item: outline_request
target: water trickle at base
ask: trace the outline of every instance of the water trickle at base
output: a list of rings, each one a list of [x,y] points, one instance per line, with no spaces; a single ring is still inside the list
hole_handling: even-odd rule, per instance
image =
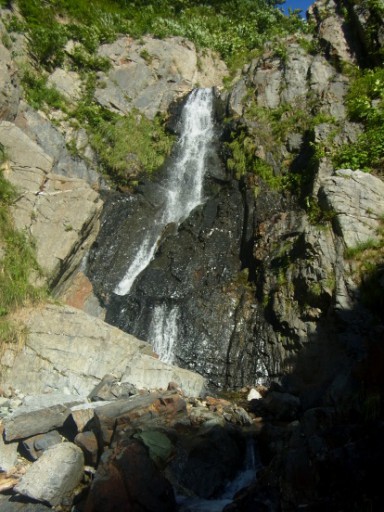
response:
[[[220,497],[216,499],[207,499],[178,497],[178,512],[222,512],[225,506],[230,504],[233,500],[236,493],[242,489],[247,487],[256,481],[256,472],[262,468],[254,438],[250,436],[247,440],[245,460],[243,468],[226,487]]]
[[[148,341],[152,344],[154,350],[158,355],[161,360],[169,364],[173,363],[173,346],[178,334],[178,318],[179,312],[177,307],[168,307],[166,304],[156,305],[152,315],[152,319],[149,331],[149,337]]]

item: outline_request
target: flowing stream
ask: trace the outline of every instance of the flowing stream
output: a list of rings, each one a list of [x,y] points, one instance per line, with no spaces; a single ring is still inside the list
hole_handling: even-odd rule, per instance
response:
[[[242,489],[247,487],[256,481],[257,472],[262,467],[254,437],[249,437],[247,440],[246,454],[243,468],[238,473],[232,481],[227,484],[221,495],[216,499],[211,499],[207,500],[198,498],[187,498],[179,496],[177,498],[179,512],[222,512],[225,506],[231,504],[236,493]]]
[[[213,97],[213,89],[195,89],[190,95],[183,109],[181,117],[181,135],[177,143],[176,153],[177,157],[169,167],[166,181],[163,190],[164,196],[163,209],[153,221],[152,229],[146,233],[141,243],[140,248],[129,265],[125,275],[113,292],[118,295],[124,295],[128,294],[136,278],[147,266],[153,258],[162,234],[167,225],[173,223],[177,225],[188,217],[192,210],[202,202],[202,194],[206,155],[214,134],[214,125],[212,113]]]

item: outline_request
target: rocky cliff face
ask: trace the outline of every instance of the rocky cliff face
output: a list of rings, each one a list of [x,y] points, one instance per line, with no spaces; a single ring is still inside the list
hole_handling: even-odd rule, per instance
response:
[[[136,155],[127,155],[127,165],[138,180],[128,193],[113,191],[98,171],[99,159],[84,128],[70,123],[60,110],[40,112],[21,100],[22,92],[12,51],[0,43],[0,147],[5,149],[4,176],[16,186],[19,195],[10,209],[16,226],[34,238],[45,281],[57,297],[144,340],[149,338],[154,311],[159,307],[165,316],[177,318],[178,334],[174,347],[175,368],[155,358],[149,345],[86,314],[66,307],[48,306],[20,313],[18,318],[29,329],[22,352],[12,345],[1,352],[1,383],[37,393],[64,387],[69,393],[86,394],[111,371],[120,384],[148,388],[165,387],[172,379],[189,394],[201,394],[205,378],[213,388],[236,388],[259,384],[270,386],[270,393],[254,402],[251,423],[264,420],[260,435],[264,468],[256,485],[226,509],[247,511],[257,503],[265,510],[292,510],[301,507],[343,510],[370,504],[372,510],[381,510],[377,478],[370,467],[383,462],[372,452],[382,430],[383,360],[382,342],[383,270],[382,266],[384,187],[380,169],[374,174],[338,167],[331,155],[345,144],[353,144],[365,130],[363,124],[349,118],[347,100],[354,66],[381,66],[384,42],[382,9],[371,2],[319,0],[309,11],[309,19],[316,27],[314,35],[292,35],[276,45],[270,44],[238,73],[227,92],[220,87],[227,68],[214,54],[198,52],[192,43],[178,37],[160,41],[146,36],[140,43],[126,36],[98,48],[98,56],[109,60],[109,70],[97,72],[92,102],[114,115],[153,119],[159,114],[168,116],[168,128],[177,134],[177,121],[186,94],[196,86],[216,86],[215,103],[216,138],[204,182],[204,200],[180,226],[166,226],[153,260],[138,278],[128,296],[122,297],[113,292],[123,273],[126,259],[135,247],[135,233],[149,229],[158,209],[165,168],[151,178],[136,171]],[[83,75],[57,67],[48,78],[72,106],[80,105],[88,85]],[[141,453],[142,447],[124,438],[113,445]],[[110,453],[99,470],[115,472],[116,458]],[[16,35],[10,44],[25,56],[22,37]],[[98,482],[89,500],[89,510],[96,510]],[[348,494],[350,479],[364,492]],[[73,43],[66,45],[67,59],[77,50]],[[372,100],[370,107],[379,108],[383,97]]]
[[[364,43],[351,36],[358,30],[355,20],[347,23],[337,4],[316,3],[308,15],[317,25],[317,36],[292,36],[281,42],[282,48],[272,47],[244,68],[228,93],[222,93],[216,123],[221,123],[224,108],[231,119],[221,131],[222,155],[229,165],[235,137],[245,133],[244,153],[247,143],[257,161],[266,164],[280,184],[288,182],[291,191],[279,195],[251,172],[252,163],[241,170],[243,176],[234,181],[231,172],[210,166],[205,181],[205,202],[175,233],[165,232],[154,260],[140,276],[127,299],[114,296],[113,292],[127,252],[143,217],[149,221],[156,201],[156,184],[143,184],[137,196],[127,200],[114,198],[106,211],[100,236],[91,256],[89,274],[107,308],[107,320],[147,340],[150,335],[152,314],[161,302],[168,313],[177,307],[179,319],[178,341],[174,347],[177,364],[199,371],[215,386],[241,387],[246,384],[291,379],[295,392],[317,374],[316,388],[321,395],[320,381],[329,382],[337,365],[343,365],[345,346],[339,340],[363,337],[366,327],[349,326],[350,317],[366,316],[358,299],[358,284],[344,251],[377,238],[384,208],[381,178],[358,172],[336,170],[329,155],[335,148],[355,141],[363,128],[349,120],[345,101],[351,76],[343,70],[364,60]],[[308,352],[294,377],[289,377],[298,360]]]
[[[362,349],[364,336],[370,325],[370,316],[359,301],[359,278],[354,274],[352,262],[346,257],[348,250],[376,239],[379,244],[381,220],[383,211],[382,184],[381,178],[356,171],[335,169],[329,156],[336,146],[355,141],[362,127],[348,120],[345,103],[350,77],[339,70],[365,58],[363,41],[353,37],[360,28],[354,18],[347,22],[340,12],[340,6],[331,2],[317,2],[309,12],[309,19],[316,19],[318,33],[315,39],[292,38],[285,41],[285,51],[283,57],[272,48],[245,68],[228,99],[230,108],[239,118],[240,125],[253,145],[256,155],[269,164],[276,176],[290,172],[299,177],[300,188],[296,190],[296,201],[283,203],[272,211],[263,204],[266,199],[256,197],[253,208],[255,225],[253,254],[256,271],[256,294],[259,299],[255,336],[267,350],[270,376],[280,378],[294,373],[304,385],[323,372],[325,381],[332,377],[332,353],[341,365],[338,355],[350,352],[345,343],[353,342],[354,350]],[[277,114],[280,126],[270,117],[270,127],[262,120],[266,108]],[[317,53],[308,52],[314,43],[318,45]],[[317,210],[317,220],[314,214],[314,204]]]

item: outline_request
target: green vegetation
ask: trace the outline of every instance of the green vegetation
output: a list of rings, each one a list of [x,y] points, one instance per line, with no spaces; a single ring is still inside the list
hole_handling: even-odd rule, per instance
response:
[[[384,306],[384,219],[382,219],[381,226],[378,231],[377,237],[367,240],[367,241],[345,251],[345,257],[350,260],[353,267],[354,274],[359,284],[361,300],[380,321],[382,320],[382,313]]]
[[[27,102],[35,109],[41,109],[45,106],[53,108],[65,108],[65,101],[62,95],[55,88],[48,85],[46,77],[43,75],[38,74],[30,69],[26,69],[21,80],[24,89]]]
[[[105,170],[113,179],[116,184],[124,186],[133,178],[137,180],[137,175],[143,171],[152,172],[159,168],[164,162],[165,157],[169,154],[174,140],[166,134],[159,118],[152,121],[137,113],[131,113],[123,118],[121,116],[108,113],[106,119],[102,117],[93,120],[91,131],[90,142],[97,153]]]
[[[44,288],[34,286],[31,282],[32,278],[42,274],[36,261],[34,249],[25,234],[16,230],[13,225],[9,212],[9,205],[15,199],[16,191],[4,177],[1,170],[0,175],[0,351],[2,342],[16,341],[17,329],[9,319],[9,315],[13,313],[18,307],[37,302],[47,296]],[[0,165],[5,159],[5,153],[0,145]]]
[[[110,65],[109,60],[95,53],[100,44],[113,42],[121,35],[129,35],[137,39],[148,33],[156,37],[181,36],[193,41],[199,49],[209,48],[218,52],[232,69],[237,68],[263,47],[264,43],[294,32],[307,33],[310,29],[296,10],[286,17],[277,7],[281,0],[200,0],[161,0],[154,2],[147,0],[95,0],[91,3],[86,0],[17,0],[22,18],[10,14],[6,21],[8,30],[27,33],[30,53],[34,61],[34,66],[23,71],[22,81],[27,101],[35,108],[45,110],[48,114],[51,108],[61,109],[74,127],[83,127],[87,130],[90,143],[97,154],[104,172],[119,186],[131,186],[139,172],[151,172],[162,164],[170,149],[172,139],[166,132],[160,119],[151,122],[134,112],[123,119],[103,108],[94,101],[93,95],[97,81],[97,71],[107,71]],[[46,78],[59,65],[78,72],[87,84],[83,99],[75,106],[69,104],[55,88],[48,85]],[[231,164],[238,176],[244,174],[246,167],[250,166],[252,171],[274,188],[280,188],[280,178],[275,176],[272,167],[262,159],[255,157],[253,149],[249,149],[244,157],[240,155],[240,148],[246,140],[234,141],[230,149],[233,154]],[[148,61],[150,56],[144,48],[141,53],[142,58]],[[285,48],[280,45],[276,51],[284,54]],[[75,144],[70,144],[71,149],[75,150]]]
[[[256,148],[255,143],[251,137],[247,134],[245,130],[241,130],[239,134],[233,134],[233,140],[227,144],[227,148],[230,152],[230,156],[227,161],[227,168],[233,172],[236,179],[239,179],[247,173],[253,173],[258,176],[273,189],[280,189],[282,185],[281,177],[275,176],[272,166],[256,155]]]
[[[350,120],[362,123],[364,126],[364,131],[355,143],[346,145],[339,150],[334,157],[334,163],[336,167],[341,168],[361,169],[367,171],[374,171],[382,174],[384,162],[384,68],[377,68],[364,71],[352,82],[347,98],[347,104]]]
[[[266,148],[275,160],[279,160],[279,152],[286,143],[288,135],[294,133],[304,134],[310,132],[318,124],[328,122],[334,122],[333,118],[324,114],[311,115],[311,106],[310,101],[308,108],[303,108],[299,102],[283,104],[276,108],[260,107],[249,92],[244,117],[250,121],[249,125],[253,125],[257,127],[252,134],[249,128],[242,126],[232,133],[232,140],[227,144],[230,154],[227,164],[228,168],[233,171],[236,178],[238,179],[247,173],[253,173],[261,178],[271,188],[275,190],[288,190],[300,198],[311,178],[311,174],[307,168],[304,172],[290,168],[295,154],[290,154],[284,163],[279,175],[275,174],[273,167],[264,159],[257,156],[259,146]],[[310,205],[304,204],[305,208]]]
[[[99,44],[113,41],[120,34],[128,34],[136,38],[149,34],[161,38],[172,36],[181,36],[190,39],[200,48],[210,48],[218,52],[230,63],[238,63],[248,52],[261,47],[267,40],[296,31],[307,31],[308,27],[299,16],[299,11],[293,11],[289,17],[284,16],[274,5],[280,3],[266,0],[241,0],[179,1],[159,0],[153,3],[146,0],[127,1],[123,0],[95,0],[91,3],[86,0],[48,0],[44,2],[37,0],[19,0],[20,10],[26,21],[25,29],[29,34],[31,51],[38,63],[50,69],[63,63],[65,43],[70,39],[80,42],[91,54]]]
[[[359,257],[367,251],[371,250],[380,249],[383,245],[383,240],[371,238],[366,241],[359,244],[357,246],[346,249],[345,254],[344,254],[347,259],[351,259]]]

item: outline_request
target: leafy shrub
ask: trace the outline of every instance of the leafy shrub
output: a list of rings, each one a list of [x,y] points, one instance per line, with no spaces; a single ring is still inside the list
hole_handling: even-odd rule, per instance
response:
[[[45,105],[55,108],[65,108],[65,101],[63,97],[57,89],[48,85],[45,77],[34,72],[30,69],[26,69],[22,77],[22,83],[28,103],[33,107],[40,110]]]
[[[350,144],[342,147],[334,156],[334,166],[354,169],[371,170],[376,170],[382,173],[384,161],[384,68],[377,68],[364,72],[352,82],[347,98],[347,105],[350,118],[354,121],[360,122],[364,124],[365,130],[354,144]]]
[[[81,46],[77,46],[71,55],[71,60],[72,58],[74,68],[79,71],[107,71],[111,66],[110,60],[106,57],[91,54]]]
[[[283,185],[283,181],[281,176],[275,176],[272,166],[256,155],[256,148],[253,140],[243,129],[239,134],[235,135],[234,139],[230,143],[226,143],[229,150],[230,156],[227,161],[227,166],[229,170],[233,171],[236,179],[238,179],[247,173],[252,173],[259,177],[273,189],[280,189]]]
[[[240,54],[245,54],[255,48],[260,48],[263,43],[275,36],[300,31],[306,32],[308,28],[296,11],[290,16],[284,16],[280,10],[274,8],[273,3],[265,0],[238,0],[235,7],[232,1],[194,1],[188,2],[164,0],[153,3],[147,1],[95,0],[91,3],[86,0],[47,0],[43,2],[36,0],[19,0],[20,9],[27,22],[31,43],[31,50],[40,64],[50,68],[62,62],[64,45],[69,38],[80,41],[89,52],[93,52],[100,43],[113,41],[119,33],[128,33],[136,38],[149,33],[161,38],[177,35],[191,39],[199,48],[210,48],[219,52],[227,61],[238,60]],[[69,19],[70,23],[60,23],[60,18]]]
[[[172,146],[173,140],[170,136],[166,134],[159,119],[152,121],[137,113],[131,113],[122,118],[121,116],[108,114],[106,119],[102,117],[103,113],[99,109],[99,118],[94,117],[90,141],[93,147],[98,154],[106,172],[113,178],[114,182],[124,186],[129,184],[133,179],[137,179],[137,175],[143,171],[151,173],[163,164],[166,156],[169,155]]]
[[[0,172],[0,246],[2,250],[0,260],[0,316],[4,316],[11,312],[16,308],[29,302],[33,302],[42,298],[46,293],[44,289],[37,288],[31,284],[30,279],[32,273],[39,274],[40,270],[36,261],[34,249],[25,234],[16,230],[13,225],[8,209],[9,205],[15,197],[16,193],[14,189]]]

